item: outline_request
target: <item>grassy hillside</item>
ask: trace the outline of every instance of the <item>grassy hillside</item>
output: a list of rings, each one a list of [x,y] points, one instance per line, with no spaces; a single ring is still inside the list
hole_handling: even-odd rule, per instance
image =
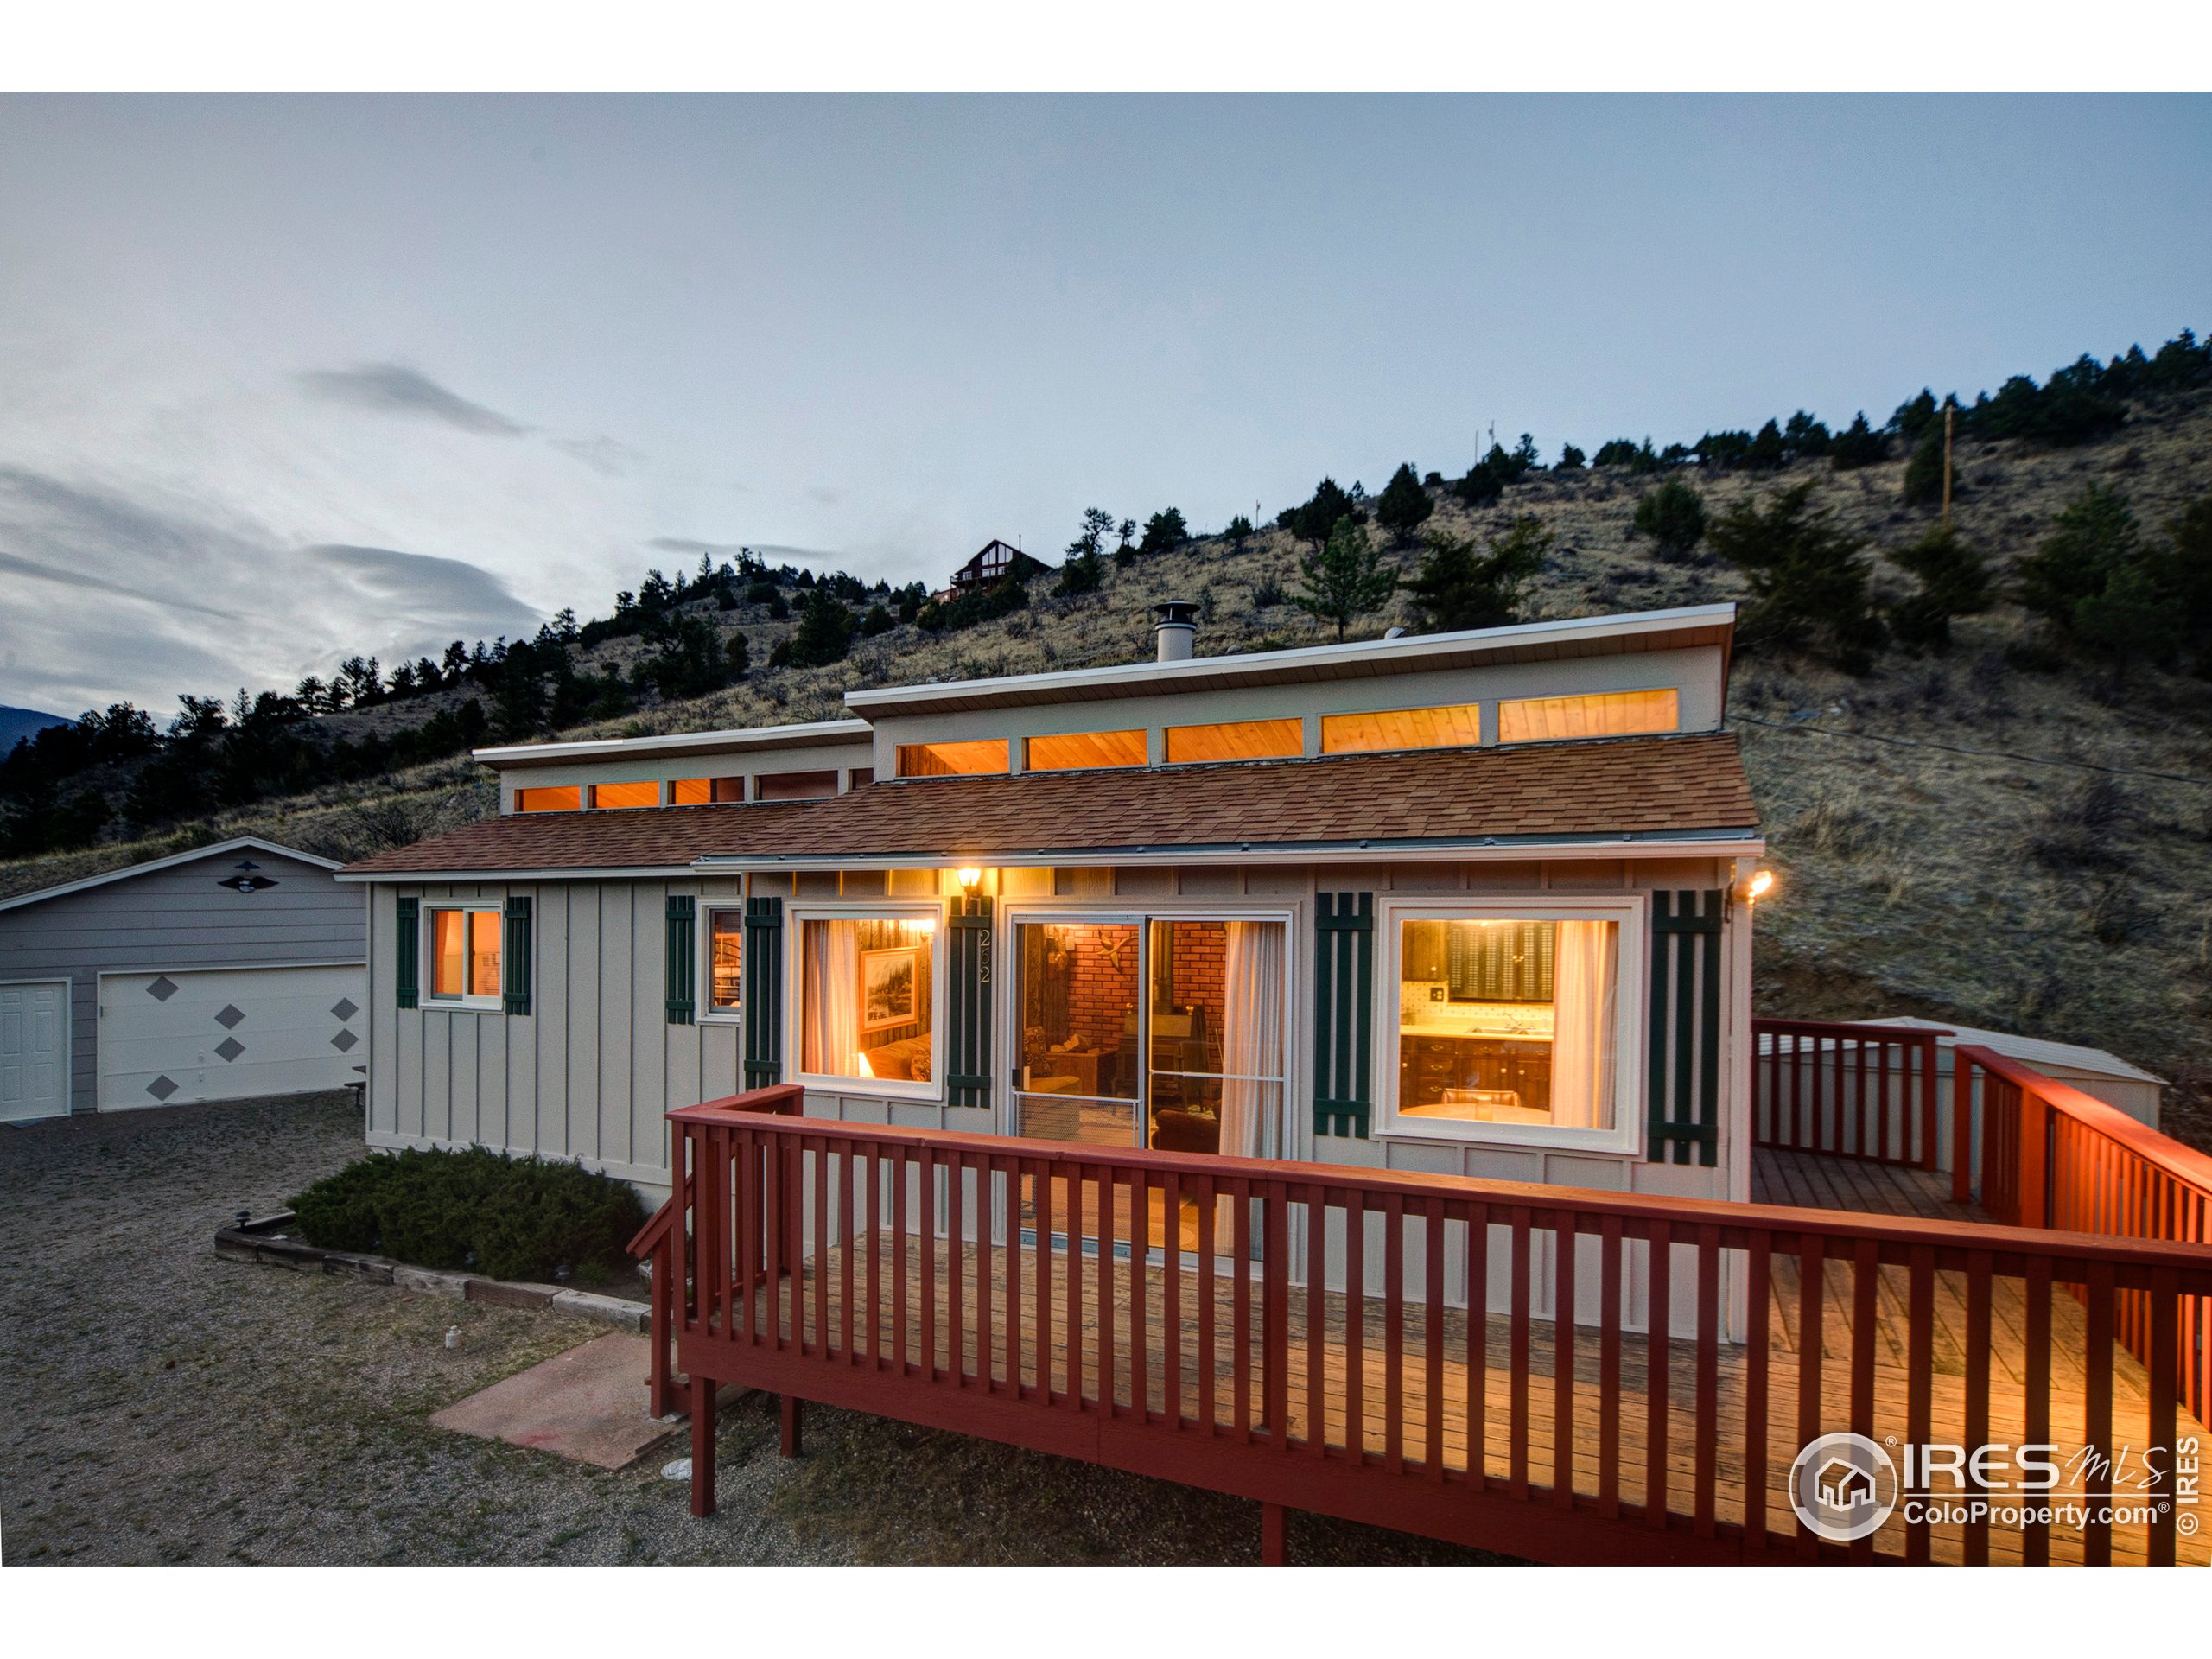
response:
[[[1730,702],[1783,882],[1760,915],[1758,1002],[1764,1010],[1837,1017],[1911,1011],[2105,1046],[2175,1081],[2170,1127],[2212,1144],[2212,683],[2146,667],[2092,668],[2029,648],[2037,629],[2012,602],[1958,623],[1948,653],[1883,652],[1863,677],[1787,657],[1738,659]],[[1142,660],[1152,650],[1147,606],[1168,596],[1202,602],[1202,654],[1318,642],[1333,634],[1290,604],[1300,549],[1286,530],[1267,529],[1237,546],[1216,537],[1108,569],[1098,593],[1058,601],[1038,581],[1027,611],[943,637],[903,624],[825,669],[761,668],[728,690],[563,734],[603,736],[833,717],[855,687]],[[2087,482],[2118,486],[2149,529],[2212,486],[2212,394],[2193,393],[2136,407],[2120,434],[2080,448],[2037,450],[2012,441],[1962,443],[1955,520],[2005,574]],[[1535,473],[1473,512],[1440,492],[1430,530],[1488,534],[1522,513],[1541,518],[1556,541],[1523,608],[1532,618],[1578,616],[1742,596],[1741,579],[1707,555],[1666,563],[1631,526],[1637,504],[1659,480],[1611,469]],[[343,857],[410,840],[493,810],[493,790],[467,760],[455,758],[366,785],[325,788],[191,826],[185,840],[254,830]],[[1934,519],[1902,504],[1903,457],[1850,473],[1803,461],[1767,478],[1736,474],[1695,480],[1715,512],[1745,494],[1812,480],[1818,501],[1879,550],[1904,546]],[[67,880],[181,844],[176,837],[0,866],[0,893]],[[794,626],[749,604],[723,612],[703,601],[695,609],[724,633],[743,628],[757,664]],[[579,657],[583,672],[626,663],[637,644],[618,639]],[[1402,594],[1358,632],[1415,620]],[[1904,593],[1904,576],[1878,560],[1876,588]],[[1408,544],[1389,556],[1409,573],[1419,549]],[[366,724],[391,715],[373,709],[331,719]]]

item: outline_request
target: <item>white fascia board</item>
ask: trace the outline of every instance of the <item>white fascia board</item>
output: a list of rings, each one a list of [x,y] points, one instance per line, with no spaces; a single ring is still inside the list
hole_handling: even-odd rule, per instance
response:
[[[664,879],[690,877],[698,873],[695,863],[656,867],[601,867],[478,869],[469,870],[340,873],[334,878],[340,882],[404,886],[441,884],[563,882],[594,880]]]
[[[1533,855],[1564,860],[1643,856],[1734,858],[1763,856],[1767,842],[1758,832],[1697,831],[1681,834],[1601,836],[1438,838],[1420,840],[1266,843],[1224,842],[1160,847],[1077,847],[989,850],[915,849],[880,855],[709,855],[693,861],[690,873],[894,869],[978,863],[997,868],[1080,864],[1143,865],[1231,861],[1243,864],[1368,863],[1525,860]]]
[[[238,837],[0,900],[0,911],[14,909],[198,861],[242,850],[257,850],[289,858],[335,873],[342,868],[342,862],[252,836]]]
[[[866,742],[874,730],[865,719],[844,720],[631,738],[528,744],[474,749],[470,755],[479,763],[498,768],[543,765],[612,757],[645,757],[704,753],[728,753]]]
[[[1614,642],[1632,649],[1649,649],[1662,642],[1651,637],[1733,625],[1737,606],[1726,602],[1598,619],[1568,619],[1383,640],[1133,664],[1036,674],[851,691],[845,695],[846,706],[869,716],[925,712],[935,706],[982,698],[1000,705],[1062,696],[1070,692],[1162,694],[1191,683],[1223,680],[1267,683],[1343,671],[1395,673],[1449,664],[1456,659],[1504,656],[1519,651]]]

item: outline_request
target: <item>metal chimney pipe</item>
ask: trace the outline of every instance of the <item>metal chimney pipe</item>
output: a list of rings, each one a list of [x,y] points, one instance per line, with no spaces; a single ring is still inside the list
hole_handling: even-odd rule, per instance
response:
[[[1158,660],[1163,662],[1190,660],[1193,655],[1198,606],[1192,601],[1171,601],[1156,603],[1153,607]]]

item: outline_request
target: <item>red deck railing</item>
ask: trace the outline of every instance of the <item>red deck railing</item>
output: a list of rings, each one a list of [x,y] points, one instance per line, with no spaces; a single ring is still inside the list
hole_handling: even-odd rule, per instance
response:
[[[2070,1440],[2106,1455],[2201,1431],[2180,1420],[2171,1367],[2152,1366],[2147,1392],[2120,1376],[2112,1333],[2122,1298],[2138,1299],[2153,1357],[2177,1352],[2183,1302],[2212,1295],[2212,1253],[2173,1243],[1260,1160],[1082,1146],[792,1117],[801,1094],[789,1086],[673,1112],[675,1193],[635,1246],[653,1257],[656,1410],[676,1403],[669,1358],[689,1379],[695,1513],[713,1511],[715,1389],[738,1383],[782,1395],[787,1450],[796,1446],[798,1401],[813,1401],[996,1440],[1261,1501],[1273,1541],[1286,1505],[1549,1560],[2177,1560],[2175,1506],[2133,1530],[2093,1521],[2076,1533],[1893,1516],[1879,1534],[1844,1546],[1816,1540],[1777,1494],[1796,1448],[1834,1429],[1910,1441]],[[2113,1471],[2090,1459],[2083,1491],[2109,1498]]]
[[[2212,1243],[2212,1160],[2080,1090],[1980,1046],[1961,1045],[1956,1051],[1952,1160],[1954,1198],[1967,1202],[1977,1122],[1979,1132],[1981,1207],[1994,1219],[2012,1225],[2203,1245]],[[2119,1294],[2108,1316],[2118,1340],[2156,1376],[2172,1376],[2183,1403],[2201,1421],[2212,1415],[2212,1301],[2184,1300],[2177,1321],[2164,1325],[2152,1290]]]
[[[1758,1147],[1936,1168],[1938,1162],[1937,1042],[1948,1031],[1824,1021],[1754,1018],[1752,1083],[1754,1137]]]

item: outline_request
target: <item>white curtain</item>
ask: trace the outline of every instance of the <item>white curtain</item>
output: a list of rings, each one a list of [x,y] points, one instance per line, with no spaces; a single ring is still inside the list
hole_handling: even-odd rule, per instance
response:
[[[813,1075],[859,1076],[859,1015],[858,925],[850,921],[810,921],[804,923],[802,986],[802,1071]]]
[[[1230,921],[1225,925],[1224,1001],[1219,1151],[1224,1154],[1253,1157],[1279,1154],[1280,1092],[1284,1064],[1283,928],[1280,923]]]
[[[1551,1122],[1565,1128],[1612,1128],[1615,1087],[1614,1039],[1617,1011],[1617,923],[1598,921],[1571,921],[1560,923],[1554,962],[1554,1037],[1552,1069]]]

